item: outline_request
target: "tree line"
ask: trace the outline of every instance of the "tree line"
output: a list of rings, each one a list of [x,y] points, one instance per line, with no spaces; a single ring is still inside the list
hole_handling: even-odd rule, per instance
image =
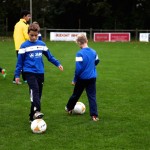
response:
[[[43,27],[59,29],[85,29],[89,28],[98,29],[137,29],[135,28],[142,29],[149,29],[150,25],[149,21],[150,19],[150,0],[63,0],[65,1],[57,0],[32,0],[32,20],[38,22],[43,29]],[[16,22],[20,19],[20,11],[24,9],[30,10],[30,0],[0,0],[0,31],[4,30],[13,31],[14,26]]]

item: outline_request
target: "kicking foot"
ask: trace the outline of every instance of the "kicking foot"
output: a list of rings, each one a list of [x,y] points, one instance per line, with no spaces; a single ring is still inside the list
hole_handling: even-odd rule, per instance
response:
[[[33,117],[35,119],[39,119],[43,118],[44,114],[40,112],[36,112]]]
[[[65,110],[68,114],[72,114],[72,110],[68,110],[67,106],[65,106]]]

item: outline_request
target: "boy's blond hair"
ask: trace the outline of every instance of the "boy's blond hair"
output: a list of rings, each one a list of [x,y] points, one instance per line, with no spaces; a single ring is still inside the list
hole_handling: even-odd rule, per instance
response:
[[[78,34],[76,39],[76,43],[80,45],[81,45],[88,42],[88,40],[85,34],[81,33],[82,34]]]

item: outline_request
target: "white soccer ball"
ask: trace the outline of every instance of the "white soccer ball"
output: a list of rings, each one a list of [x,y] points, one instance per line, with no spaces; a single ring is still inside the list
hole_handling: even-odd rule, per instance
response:
[[[81,102],[77,102],[72,112],[75,114],[84,114],[86,109],[85,105]]]
[[[31,129],[33,133],[44,133],[46,131],[47,127],[47,126],[46,122],[42,119],[35,119],[31,124]]]

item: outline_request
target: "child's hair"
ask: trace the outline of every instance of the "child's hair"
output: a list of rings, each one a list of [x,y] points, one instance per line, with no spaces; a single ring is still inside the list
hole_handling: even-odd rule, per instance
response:
[[[39,23],[35,21],[34,20],[33,24],[37,24],[39,26],[39,30],[40,28]]]
[[[38,24],[33,23],[31,25],[30,23],[28,30],[28,34],[30,31],[39,32],[40,30],[40,28]]]
[[[81,33],[82,34],[78,34],[76,39],[76,43],[80,45],[81,45],[88,42],[88,40],[85,34]]]
[[[35,24],[39,24],[38,25],[40,24],[36,21],[32,22]]]

